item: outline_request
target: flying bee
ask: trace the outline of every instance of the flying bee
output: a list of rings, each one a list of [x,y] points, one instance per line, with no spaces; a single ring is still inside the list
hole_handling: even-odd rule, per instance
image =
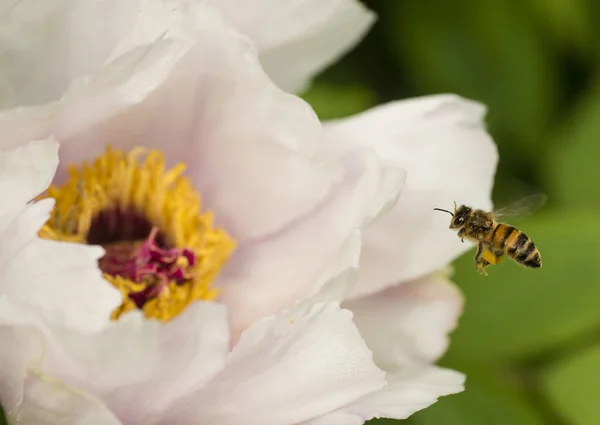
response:
[[[503,258],[504,254],[523,266],[533,268],[542,268],[541,256],[533,241],[524,233],[513,226],[495,221],[499,218],[506,216],[523,215],[530,213],[539,208],[546,202],[547,196],[538,193],[522,199],[502,209],[492,212],[488,212],[463,205],[457,208],[456,202],[454,206],[454,212],[438,208],[433,210],[446,212],[453,216],[449,228],[458,230],[458,235],[463,243],[465,239],[477,243],[478,248],[475,257],[476,270],[481,274],[487,275],[486,267],[500,263]]]

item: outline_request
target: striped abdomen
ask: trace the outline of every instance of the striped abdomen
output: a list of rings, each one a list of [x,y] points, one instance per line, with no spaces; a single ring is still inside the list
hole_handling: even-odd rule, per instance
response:
[[[511,258],[526,267],[539,268],[542,266],[542,261],[541,256],[533,241],[525,234],[513,226],[498,223],[495,227],[489,234],[487,241],[490,245],[506,253]]]

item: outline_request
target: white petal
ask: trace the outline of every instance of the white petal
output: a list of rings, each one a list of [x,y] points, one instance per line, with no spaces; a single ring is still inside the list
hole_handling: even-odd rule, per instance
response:
[[[1,222],[0,233],[0,294],[30,308],[47,319],[83,330],[97,330],[107,323],[112,309],[119,305],[121,297],[118,291],[104,281],[97,266],[97,260],[105,253],[101,248],[54,242],[40,239],[36,233],[47,219],[53,204],[53,200],[45,200],[34,204],[24,205],[46,188],[52,177],[57,161],[57,144],[51,140],[30,143],[10,152],[0,154],[0,194],[5,201],[4,208],[0,213]]]
[[[396,200],[403,181],[403,174],[392,168],[383,169],[375,156],[362,150],[346,155],[345,162],[347,173],[345,181],[337,188],[333,196],[315,210],[312,215],[279,233],[255,242],[240,246],[224,270],[219,282],[222,288],[222,299],[229,309],[232,328],[236,334],[258,319],[275,312],[310,294],[315,285],[336,273],[330,268],[340,261],[340,255],[356,231],[367,224]]]
[[[98,424],[107,425],[121,425],[120,421],[101,403],[97,400],[46,375],[32,371],[25,381],[25,397],[17,415],[15,415],[15,423],[43,425],[94,425]]]
[[[30,105],[49,102],[59,99],[74,78],[82,77],[100,67],[131,25],[137,9],[137,1],[41,0],[21,0],[17,2],[9,0],[0,0],[0,55],[3,59],[0,63],[0,109],[24,105]]]
[[[4,134],[1,142],[4,147],[15,146],[29,140],[46,137],[53,135],[62,142],[133,105],[139,103],[163,83],[173,68],[192,46],[197,37],[192,19],[198,14],[189,11],[199,9],[194,0],[133,0],[117,3],[123,10],[115,14],[109,21],[123,27],[127,32],[114,30],[115,39],[109,43],[112,47],[103,56],[107,63],[98,66],[75,79],[69,78],[69,83],[59,91],[61,98],[44,105],[0,111],[0,133]],[[95,23],[102,22],[94,12],[98,8],[87,1],[69,0],[81,4],[79,8],[91,14]],[[107,31],[106,25],[102,24],[97,28]],[[113,39],[103,34],[101,38],[105,40]],[[33,4],[41,0],[27,0]],[[97,3],[108,4],[113,2],[102,1]],[[85,53],[76,57],[87,57]],[[87,25],[84,21],[77,25]],[[69,46],[63,46],[68,52]],[[95,29],[95,24],[89,27]]]
[[[237,28],[250,37],[257,46],[263,66],[271,78],[283,89],[289,92],[297,92],[307,87],[314,75],[334,62],[361,40],[375,20],[375,15],[358,1],[353,0],[259,0],[220,0],[213,2]]]
[[[140,314],[130,313],[99,334],[92,337],[77,334],[65,329],[54,329],[51,337],[60,343],[53,346],[45,361],[45,369],[61,380],[86,391],[100,399],[125,423],[137,423],[161,412],[177,399],[200,387],[220,371],[227,357],[229,337],[225,309],[218,304],[194,303],[179,316],[166,324],[145,320]]]
[[[360,413],[360,417],[364,417],[368,415],[367,419],[383,417],[398,419],[405,419],[414,413],[435,403],[439,397],[457,393],[464,390],[465,377],[460,373],[454,371],[431,366],[432,367],[415,368],[388,375],[386,379],[388,384],[383,390],[373,393],[354,403],[349,409]]]
[[[203,8],[197,0],[134,0],[137,5],[137,13],[128,32],[113,51],[109,60],[115,59],[139,47],[150,46],[160,39],[186,42],[191,45],[196,41],[196,29],[193,24],[195,19],[202,19],[199,15],[203,13]]]
[[[175,423],[181,425],[203,423],[213,423],[221,425],[249,424],[278,425],[293,424],[336,409],[384,386],[384,373],[375,367],[370,353],[352,322],[352,315],[347,311],[340,309],[337,303],[321,303],[308,308],[307,304],[300,304],[298,308],[258,322],[245,332],[234,349],[223,371],[203,389],[174,408],[160,424]]]
[[[138,13],[130,31],[112,54],[108,63],[89,78],[77,80],[70,86],[61,103],[60,112],[54,120],[54,134],[60,135],[61,143],[72,135],[85,131],[97,122],[110,118],[131,106],[140,103],[163,83],[185,55],[194,45],[202,34],[196,31],[194,23],[202,29],[202,20],[218,19],[213,14],[203,17],[204,10],[193,0],[139,0],[140,4]]]
[[[108,323],[111,311],[121,302],[121,294],[103,279],[100,271],[97,266],[97,261],[104,253],[102,248],[42,240],[37,237],[35,225],[46,219],[53,202],[43,202],[27,208],[11,223],[11,227],[1,235],[6,244],[0,245],[0,274],[2,282],[1,289],[2,293],[25,304],[52,322],[66,325],[84,331],[92,331],[100,329]]]
[[[58,163],[58,143],[53,139],[30,142],[23,146],[0,152],[0,195],[4,201],[0,204],[0,232],[20,209],[27,203],[44,191],[51,182]]]
[[[37,230],[47,219],[53,203],[50,199],[26,207],[9,224],[1,236],[3,242],[0,246],[0,291],[6,296],[24,304],[50,321],[74,327],[82,331],[93,331],[101,328],[108,323],[111,311],[121,302],[121,294],[103,279],[100,271],[97,266],[97,261],[104,253],[102,248],[43,240],[37,236]]]
[[[337,301],[341,303],[346,297],[349,290],[357,282],[360,254],[362,239],[361,231],[357,230],[352,233],[348,239],[341,247],[338,258],[332,259],[331,263],[323,272],[320,279],[316,281],[308,295],[312,298],[314,303],[318,296],[319,302]]]
[[[387,374],[388,385],[381,390],[368,395],[344,408],[316,419],[304,422],[298,425],[361,425],[370,419],[379,418],[406,419],[414,413],[435,403],[439,397],[457,393],[463,391],[465,378],[462,374],[450,370],[433,367],[416,367],[416,368],[393,374]]]
[[[482,105],[451,95],[439,95],[392,103],[378,107],[352,118],[328,123],[325,128],[329,138],[341,152],[360,146],[374,146],[383,162],[407,170],[407,181],[400,199],[392,211],[368,229],[364,235],[360,284],[355,288],[354,296],[375,292],[389,285],[423,276],[445,266],[449,262],[470,248],[470,244],[462,244],[455,234],[448,229],[450,216],[433,210],[435,207],[452,209],[454,201],[485,209],[491,209],[491,193],[498,157],[496,148],[485,128],[483,119],[485,110]]]
[[[463,299],[459,290],[443,276],[433,275],[422,279],[404,283],[375,294],[344,303],[344,307],[352,311],[355,316],[355,322],[367,344],[374,353],[376,363],[385,369],[416,362],[429,363],[436,361],[446,350],[448,345],[448,333],[455,328],[463,305]]]
[[[69,425],[93,425],[99,423],[110,425],[118,425],[121,423],[100,403],[91,397],[71,388],[43,373],[39,369],[42,362],[45,347],[43,334],[37,329],[30,326],[0,326],[0,396],[4,412],[9,423],[51,425],[59,423]]]
[[[25,326],[6,326],[0,325],[0,347],[4,347],[0,351],[0,399],[2,402],[2,408],[9,417],[15,413],[23,398],[24,382],[28,369],[41,361],[43,355],[44,343],[42,334],[33,327]]]

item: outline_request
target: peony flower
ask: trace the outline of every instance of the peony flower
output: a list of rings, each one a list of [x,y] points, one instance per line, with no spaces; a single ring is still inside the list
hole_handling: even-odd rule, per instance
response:
[[[432,203],[459,195],[472,199],[490,197],[484,182],[495,166],[495,150],[483,128],[480,107],[456,97],[434,97],[412,105],[394,104],[356,119],[321,125],[308,105],[276,88],[261,70],[252,44],[222,21],[206,2],[181,1],[99,2],[76,2],[77,7],[67,9],[59,2],[24,0],[4,18],[20,41],[16,57],[27,59],[27,48],[37,60],[65,58],[61,67],[28,66],[25,74],[18,71],[27,60],[11,62],[19,79],[32,82],[6,98],[0,121],[4,147],[53,135],[61,142],[61,163],[53,185],[45,195],[57,203],[40,234],[53,240],[100,244],[106,249],[100,265],[106,277],[105,287],[121,291],[121,304],[104,312],[118,320],[92,339],[78,334],[92,329],[64,330],[57,325],[44,330],[49,361],[39,370],[90,395],[124,423],[137,423],[120,413],[125,405],[133,414],[142,415],[125,392],[114,392],[127,384],[119,378],[107,383],[84,371],[98,359],[84,358],[75,376],[67,375],[60,364],[113,332],[147,348],[162,329],[180,326],[178,335],[192,334],[194,312],[208,307],[217,316],[218,304],[225,307],[231,329],[218,334],[232,345],[231,359],[260,323],[279,323],[296,301],[318,292],[324,283],[356,262],[356,229],[364,230],[366,244],[361,255],[361,280],[344,306],[356,312],[355,321],[374,356],[383,389],[356,391],[353,396],[285,420],[357,423],[379,416],[402,418],[431,403],[439,396],[462,390],[461,376],[429,366],[445,349],[446,337],[461,309],[459,293],[433,273],[464,248],[449,237],[446,244],[430,237],[426,229],[447,229],[446,218],[430,214]],[[166,377],[145,364],[144,379],[135,374],[136,390],[143,395],[165,380],[175,386],[204,388],[205,380],[188,384],[180,370]],[[32,19],[53,34],[58,26],[78,42],[66,49],[58,36],[50,48],[39,48],[49,42],[38,31],[18,33]],[[399,166],[408,169],[407,190],[414,190],[413,201],[404,205],[406,191],[387,222],[382,214],[395,203],[405,175]],[[222,420],[241,398],[229,400],[205,411],[211,421]],[[389,273],[380,279],[368,258],[379,250],[386,253]],[[475,168],[460,151],[464,145],[490,153]],[[164,351],[174,340],[142,353],[144,358],[171,365]],[[167,388],[183,413],[199,400]],[[237,385],[242,365],[236,369],[214,368],[228,385]],[[278,340],[270,340],[253,353],[258,361],[276,350]],[[111,30],[91,24],[100,16],[114,16]],[[282,387],[275,375],[268,382],[248,380],[261,388]],[[277,399],[272,406],[273,418],[292,407]],[[378,307],[383,296],[396,300],[384,309]],[[140,356],[113,367],[128,369]],[[53,69],[57,74],[33,78],[44,69]],[[402,281],[409,282],[383,293],[377,291]],[[444,196],[419,196],[432,188]],[[346,374],[352,365],[345,363],[335,370]],[[395,337],[386,344],[375,333]],[[305,377],[318,386],[320,374]],[[140,316],[166,322],[164,328]],[[306,385],[304,396],[318,394]],[[93,49],[85,40],[101,40]],[[401,228],[400,239],[389,227]],[[415,169],[422,180],[410,180]],[[343,349],[353,353],[358,344]],[[295,345],[303,355],[305,346]],[[43,299],[34,308],[43,308]]]

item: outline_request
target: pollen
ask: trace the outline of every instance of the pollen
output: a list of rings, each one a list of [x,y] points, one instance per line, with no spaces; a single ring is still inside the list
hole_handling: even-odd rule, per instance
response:
[[[123,298],[122,304],[112,312],[111,318],[115,320],[128,311],[140,309],[146,317],[165,322],[176,316],[191,303],[198,300],[213,301],[218,291],[211,285],[234,249],[234,242],[224,231],[213,227],[214,216],[209,212],[202,212],[200,196],[183,173],[185,168],[182,163],[166,171],[163,157],[159,151],[136,148],[126,153],[108,147],[105,153],[92,163],[70,168],[68,181],[60,187],[51,186],[43,197],[55,198],[55,206],[49,219],[40,230],[40,236],[52,240],[104,246],[105,256],[99,260],[99,266],[108,282],[121,291]]]

